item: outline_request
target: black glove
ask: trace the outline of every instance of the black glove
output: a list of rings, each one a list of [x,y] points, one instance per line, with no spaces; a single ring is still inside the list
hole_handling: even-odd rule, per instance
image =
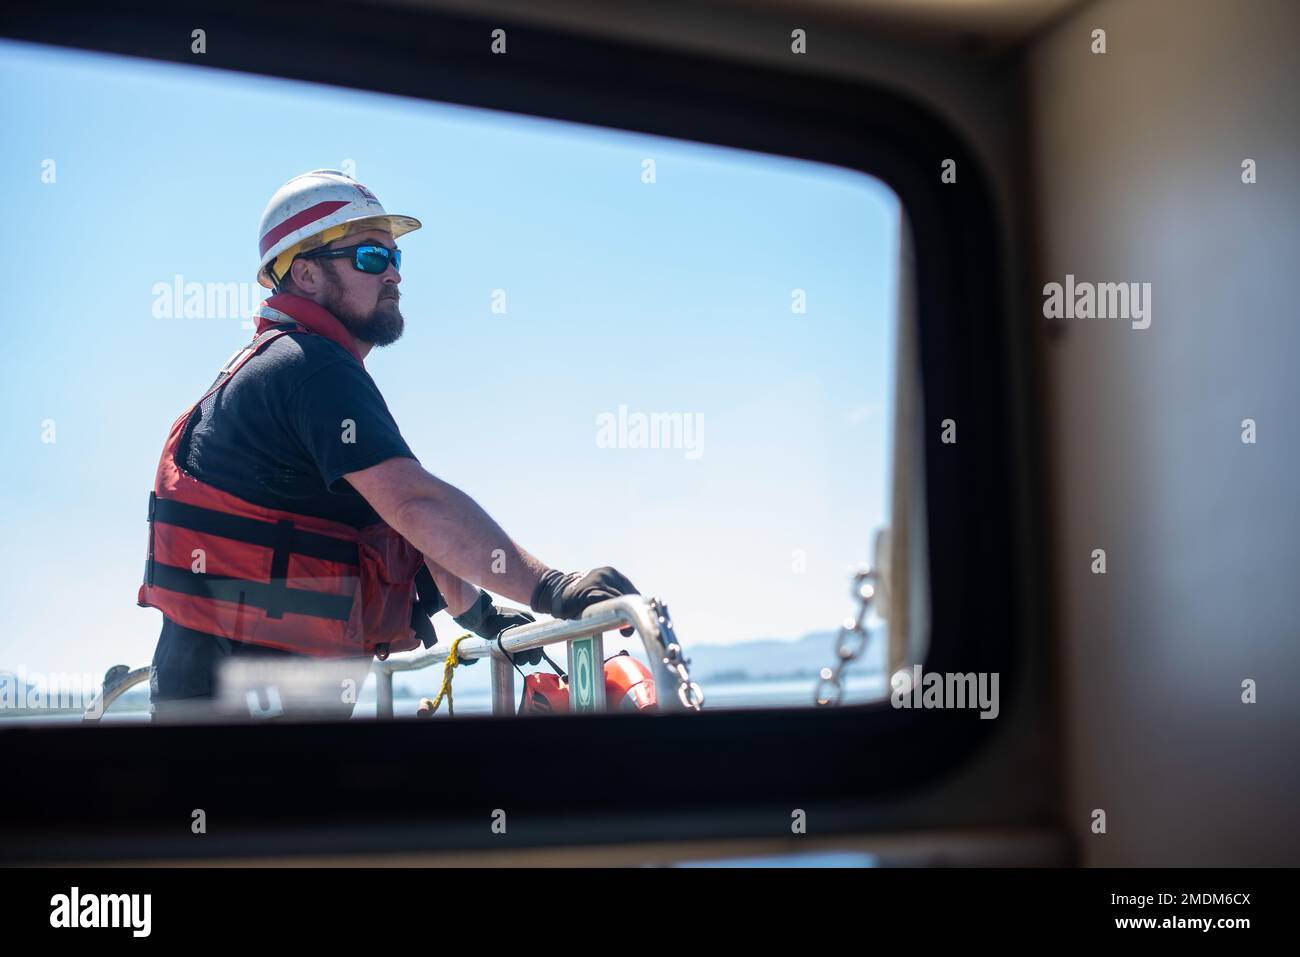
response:
[[[453,619],[459,626],[489,641],[495,641],[505,630],[536,620],[525,610],[495,606],[487,592],[480,591],[478,600],[467,610]],[[513,653],[515,664],[538,665],[542,659],[543,648],[539,648]],[[477,663],[478,659],[469,659],[462,663],[469,665]]]
[[[536,612],[563,619],[576,619],[591,605],[619,596],[639,593],[635,586],[621,573],[608,565],[586,572],[562,573],[552,568],[543,574],[531,597],[530,606]],[[634,630],[630,627],[620,628],[620,635],[631,636]]]

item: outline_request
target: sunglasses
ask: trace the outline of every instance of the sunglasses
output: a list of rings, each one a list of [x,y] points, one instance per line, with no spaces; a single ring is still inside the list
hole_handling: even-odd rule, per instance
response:
[[[395,248],[391,250],[381,244],[365,243],[354,246],[332,249],[323,249],[304,254],[299,258],[314,259],[351,258],[353,267],[357,270],[370,274],[383,274],[391,263],[395,271],[400,271],[401,263],[401,250]]]

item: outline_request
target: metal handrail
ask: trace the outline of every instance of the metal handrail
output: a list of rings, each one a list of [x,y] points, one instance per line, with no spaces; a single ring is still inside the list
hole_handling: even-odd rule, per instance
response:
[[[115,665],[107,672],[101,689],[83,712],[82,722],[98,721],[112,704],[128,689],[149,679],[152,673],[152,666],[146,666],[132,670],[127,670],[125,665]]]
[[[460,659],[491,658],[493,715],[514,713],[514,669],[500,649],[512,654],[631,626],[642,641],[654,675],[660,710],[682,710],[686,708],[675,691],[681,679],[668,668],[669,645],[677,645],[662,602],[638,595],[627,595],[603,601],[587,608],[580,619],[538,621],[514,627],[502,633],[498,643],[474,636],[461,641],[457,653]],[[395,672],[418,670],[444,662],[450,655],[450,645],[426,650],[406,657],[395,657],[375,662],[372,668],[377,681],[377,716],[383,718],[393,717],[392,677]]]
[[[686,696],[676,692],[682,683],[680,674],[670,668],[670,662],[683,661],[665,605],[657,599],[628,594],[590,606],[578,620],[543,620],[511,628],[502,634],[498,643],[474,636],[462,640],[457,651],[459,659],[491,658],[493,715],[514,714],[514,668],[501,649],[513,654],[631,626],[641,639],[655,679],[660,710],[688,710],[689,693],[702,694],[696,685]],[[451,652],[449,645],[373,662],[371,670],[376,676],[377,718],[393,718],[393,675],[398,672],[420,670],[445,662]],[[98,721],[123,692],[151,677],[150,665],[128,671],[120,664],[107,672],[103,687],[83,713],[82,721]]]

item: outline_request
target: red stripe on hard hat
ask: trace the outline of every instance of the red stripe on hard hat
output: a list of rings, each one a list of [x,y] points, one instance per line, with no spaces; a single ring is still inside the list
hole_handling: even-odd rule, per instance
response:
[[[327,216],[342,207],[348,205],[348,201],[325,201],[310,207],[287,219],[266,233],[259,242],[259,253],[263,255],[284,236]]]

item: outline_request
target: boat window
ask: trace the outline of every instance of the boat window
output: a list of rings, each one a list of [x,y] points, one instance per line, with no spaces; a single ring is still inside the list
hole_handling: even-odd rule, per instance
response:
[[[415,719],[582,710],[634,711],[685,699],[707,709],[814,707],[819,694],[850,704],[887,699],[891,668],[920,657],[911,628],[889,629],[920,602],[890,557],[924,554],[904,491],[919,480],[915,437],[898,438],[916,412],[913,336],[907,324],[910,252],[898,196],[878,178],[823,163],[505,112],[6,41],[0,44],[0,77],[26,93],[0,104],[8,219],[39,238],[5,295],[9,339],[1,385],[7,418],[0,485],[9,518],[0,554],[5,626],[0,633],[0,721],[79,721],[90,708],[103,723],[150,721],[150,665],[202,670],[204,660],[228,662],[213,697],[168,703],[176,720],[333,717]],[[432,618],[439,644],[371,664],[212,653],[218,639],[175,635],[157,662],[162,614],[136,604],[146,554],[148,497],[167,431],[254,332],[253,313],[269,292],[257,283],[259,219],[272,193],[295,173],[336,168],[424,227],[400,238],[402,337],[364,360],[403,438],[425,469],[471,496],[527,551],[564,572],[611,564],[627,576],[672,627],[659,633],[670,663],[638,633],[565,636],[545,644],[548,660],[511,670],[490,657],[454,669],[444,695],[445,651],[465,632],[443,612]],[[285,447],[282,462],[250,457],[248,478],[288,494],[302,486],[302,448]],[[265,430],[292,429],[286,409],[267,407]],[[913,533],[911,550],[899,550],[899,516]],[[863,633],[840,635],[845,617],[861,621]],[[215,424],[227,409],[217,400],[203,408]]]

